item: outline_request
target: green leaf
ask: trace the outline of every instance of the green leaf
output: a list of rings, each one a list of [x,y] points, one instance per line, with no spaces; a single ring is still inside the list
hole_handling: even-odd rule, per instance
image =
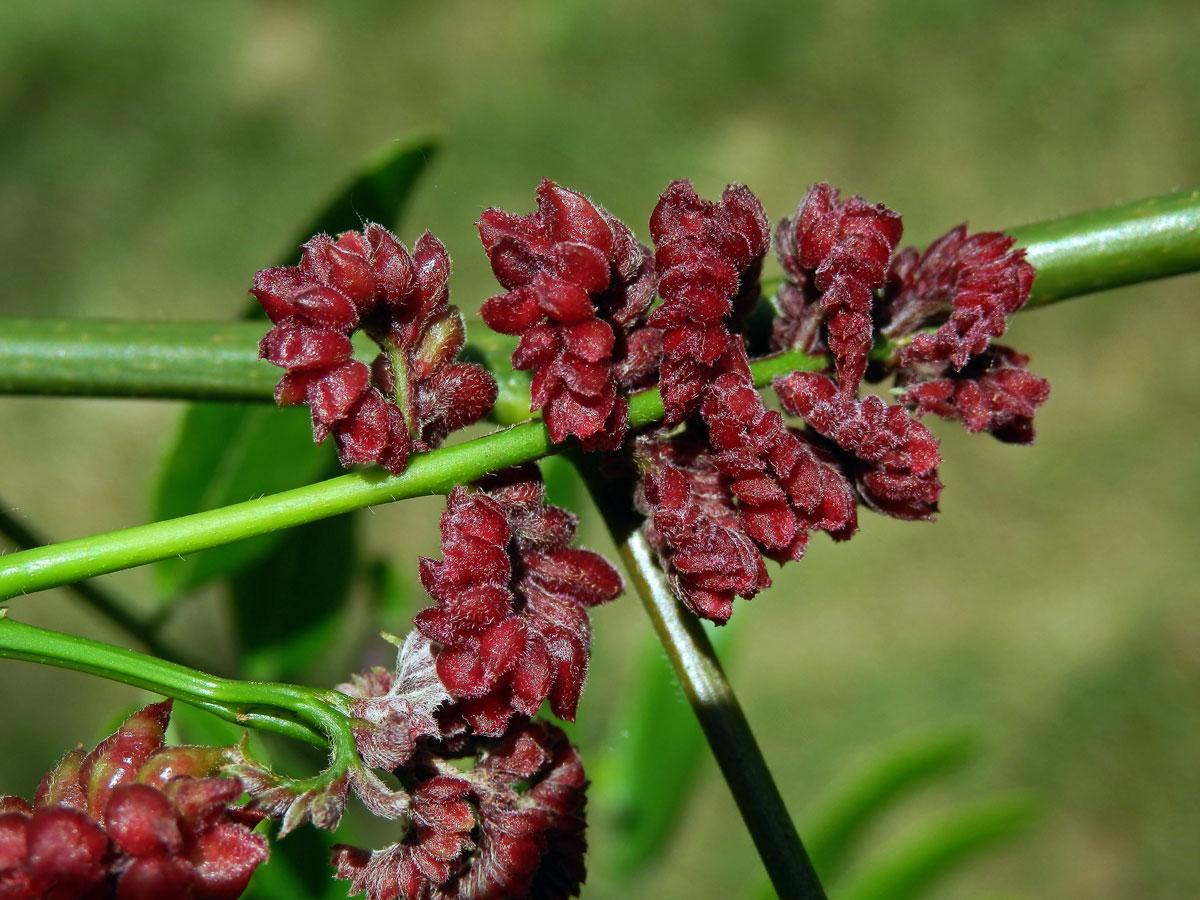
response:
[[[905,738],[884,747],[869,759],[840,777],[807,818],[809,824],[802,834],[814,865],[825,879],[840,872],[854,845],[873,824],[898,800],[921,785],[952,770],[972,758],[977,752],[978,742],[974,732],[961,728],[942,728],[911,738]]]
[[[306,409],[277,410],[264,406],[233,405],[222,407],[195,404],[185,411],[175,439],[166,454],[154,488],[153,516],[159,520],[217,507],[306,484],[321,476],[330,464],[331,448],[314,448]],[[295,263],[299,245],[317,232],[335,233],[359,227],[363,219],[371,219],[395,228],[419,178],[437,150],[428,137],[392,146],[371,160],[288,245],[280,263]],[[169,598],[239,569],[267,553],[281,541],[280,535],[269,536],[213,549],[186,559],[165,560],[156,566],[160,591]]]
[[[1029,829],[1036,817],[1036,806],[1025,797],[1003,797],[982,800],[945,816],[862,867],[857,876],[838,893],[840,900],[916,900],[960,866],[981,856]]]
[[[380,558],[370,563],[367,573],[371,599],[377,620],[385,631],[397,631],[402,629],[415,612],[409,582],[399,568],[386,559]]]
[[[623,731],[627,736],[612,774],[614,789],[619,791],[616,860],[618,874],[625,879],[634,875],[663,854],[685,810],[707,751],[707,743],[658,640],[651,634],[644,642],[638,674]],[[717,652],[723,659],[732,647],[738,625],[732,624],[718,628],[704,624]]]
[[[294,681],[316,661],[327,655],[352,585],[356,562],[356,516],[351,514],[318,521],[292,529],[274,551],[233,575],[230,594],[235,630],[240,642],[243,675],[255,680]]]

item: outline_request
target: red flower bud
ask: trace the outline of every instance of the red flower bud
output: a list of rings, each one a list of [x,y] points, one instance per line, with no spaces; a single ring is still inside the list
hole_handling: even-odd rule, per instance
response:
[[[200,900],[233,900],[243,892],[255,868],[267,858],[266,840],[248,829],[258,817],[232,804],[243,794],[240,780],[208,777],[225,760],[227,748],[163,747],[163,736],[172,706],[170,701],[149,706],[128,718],[118,731],[85,755],[81,749],[70,753],[41,781],[33,807],[9,797],[0,800],[0,895],[9,900],[87,897],[125,900],[185,896]]]
[[[419,239],[411,255],[387,229],[372,223],[361,232],[346,232],[336,240],[320,234],[305,244],[300,266],[266,269],[256,274],[252,292],[276,325],[260,343],[260,356],[288,370],[275,392],[279,406],[307,403],[311,407],[315,440],[319,443],[332,433],[343,465],[377,462],[397,474],[404,470],[410,453],[434,447],[452,430],[483,418],[496,398],[496,384],[488,372],[475,364],[453,362],[463,346],[463,323],[457,311],[448,304],[449,257],[441,243],[428,232]],[[372,369],[352,358],[351,335],[360,327],[385,350]]]
[[[441,521],[443,561],[421,560],[421,582],[438,603],[420,613],[414,621],[418,629],[436,644],[437,674],[477,734],[500,735],[514,713],[533,715],[547,698],[556,716],[572,720],[586,673],[590,635],[588,607],[614,599],[623,587],[614,567],[594,552],[567,547],[575,532],[575,518],[564,510],[544,504],[544,488],[534,467],[523,467],[488,477],[474,494],[457,487],[451,494]]]
[[[901,400],[919,416],[933,413],[943,418],[960,420],[968,432],[988,431],[1000,440],[1010,443],[1030,444],[1036,435],[1032,423],[1037,409],[1049,396],[1050,386],[1046,380],[1025,370],[1029,357],[994,343],[982,354],[972,357],[961,372],[949,371],[942,377],[927,381],[912,380]]]
[[[628,376],[629,335],[647,310],[655,292],[655,269],[649,252],[624,224],[580,194],[544,180],[537,190],[537,210],[521,217],[490,207],[476,223],[495,275],[508,292],[484,302],[481,313],[488,326],[502,333],[522,335],[511,362],[516,369],[533,369],[532,409],[541,411],[555,443],[574,435],[586,449],[615,449],[624,439],[628,418],[627,403],[617,388],[627,389],[637,380]],[[634,369],[643,370],[648,342],[636,342]]]
[[[458,754],[475,753],[475,767],[460,771],[438,755],[438,746],[424,752],[407,772],[414,781],[409,829],[400,841],[380,850],[370,851],[344,845],[333,848],[337,877],[350,881],[351,894],[366,893],[368,900],[453,900],[515,900],[527,897],[558,900],[577,895],[584,878],[586,778],[577,752],[560,730],[546,723],[519,722],[499,740],[474,740]]]
[[[649,222],[660,276],[659,292],[664,301],[649,318],[649,324],[662,330],[663,358],[660,383],[668,424],[680,423],[698,407],[706,384],[735,363],[743,341],[736,333],[758,298],[762,260],[770,243],[769,223],[758,199],[743,185],[729,185],[717,204],[698,197],[689,181],[674,181],[661,196]]]
[[[925,426],[913,419],[902,406],[887,406],[879,397],[871,395],[859,400],[846,395],[825,374],[794,372],[785,378],[776,378],[774,386],[786,411],[804,418],[810,428],[840,450],[839,460],[855,478],[859,495],[866,504],[877,511],[902,519],[930,519],[937,510],[937,501],[942,485],[937,476],[940,455],[937,441]]]
[[[917,334],[899,355],[899,366],[951,361],[956,369],[963,369],[972,355],[984,353],[991,338],[1001,336],[1006,329],[1008,316],[1025,304],[1035,275],[1022,249],[1011,250],[1014,239],[1001,233],[989,232],[968,236],[965,225],[959,225],[933,243],[923,255],[908,249],[898,256],[889,277],[889,321],[883,333],[892,339],[911,334],[924,324],[943,322],[934,334]]]
[[[902,234],[901,217],[881,204],[871,205],[857,195],[841,202],[838,191],[825,183],[812,186],[793,218],[781,221],[776,233],[776,251],[793,284],[780,294],[783,316],[774,326],[773,337],[777,347],[814,349],[818,319],[826,325],[826,341],[835,358],[838,385],[845,394],[854,395],[862,378],[873,339],[872,310],[874,291],[884,286],[891,256]]]

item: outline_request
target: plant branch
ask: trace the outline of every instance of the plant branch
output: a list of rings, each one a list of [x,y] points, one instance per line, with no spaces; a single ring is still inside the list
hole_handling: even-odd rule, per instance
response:
[[[590,460],[583,459],[577,465],[625,563],[627,569],[719,765],[778,896],[784,900],[824,900],[825,893],[732,688],[698,619],[679,604],[640,529],[641,519],[632,509],[633,484],[618,490],[596,471]]]
[[[198,551],[380,503],[449,491],[454,485],[469,482],[491,471],[556,453],[543,424],[536,420],[471,441],[415,456],[403,476],[390,476],[375,468],[219,509],[13,554],[0,562],[0,598],[38,591],[173,556]],[[1146,278],[1155,278],[1200,267],[1200,191],[1191,191],[1016,229],[1038,271],[1033,288],[1034,303],[1045,303]],[[10,374],[14,370],[51,380],[46,368],[22,362],[21,340],[7,346],[8,334],[35,336],[38,328],[27,319],[25,326],[0,336],[0,386],[25,383]],[[237,357],[227,338],[214,337],[214,326],[161,326],[193,328],[193,335],[210,330],[206,347],[219,355],[228,350],[241,362],[219,364],[263,373],[252,376],[259,385],[271,369],[248,354],[247,323],[233,323],[245,344]],[[756,385],[765,385],[776,375],[799,369],[823,369],[825,357],[789,352],[753,362]],[[630,426],[637,429],[663,417],[662,399],[654,389],[630,396]],[[498,407],[513,416],[527,409],[525,398],[505,397]],[[54,341],[46,337],[34,359],[51,360]],[[189,352],[163,352],[157,357],[159,367],[168,359],[186,362]],[[520,392],[520,382],[507,382],[507,390]],[[121,333],[112,332],[108,343],[118,343]],[[145,376],[153,367],[132,367]]]
[[[295,489],[204,512],[28,550],[0,558],[0,599],[7,599],[171,557],[210,548],[366,507],[419,496],[448,493],[454,486],[478,479],[491,472],[557,452],[542,421],[532,421],[449,447],[413,456],[405,473],[392,477],[380,468],[370,468]],[[768,384],[775,375],[799,368],[820,368],[825,360],[789,352],[755,362],[752,367],[758,385]],[[664,410],[656,388],[629,397],[631,430],[661,420]]]
[[[192,400],[272,401],[280,370],[258,359],[257,343],[266,329],[263,322],[200,323],[132,322],[6,318],[0,334],[0,393],[19,394],[168,398]],[[1200,190],[1190,190],[1010,229],[1038,273],[1026,309],[1081,295],[1200,269]],[[528,410],[528,397],[519,395],[527,380],[523,376],[511,384],[501,378],[498,409]],[[501,338],[486,337],[472,342],[471,351],[480,362],[506,358],[512,347]]]
[[[211,675],[181,665],[119,647],[18,622],[7,617],[7,610],[0,609],[0,657],[56,666],[95,675],[145,689],[191,704],[236,724],[272,732],[321,747],[327,747],[335,733],[342,730],[341,721],[348,736],[348,719],[330,705],[334,693],[285,684],[236,681]],[[353,748],[352,735],[348,747]]]
[[[155,656],[179,661],[180,655],[161,640],[152,624],[139,618],[128,610],[128,604],[119,600],[109,592],[89,582],[79,582],[66,586],[91,608],[133,637]],[[12,515],[5,504],[0,500],[0,532],[20,550],[28,550],[47,545],[49,541]]]

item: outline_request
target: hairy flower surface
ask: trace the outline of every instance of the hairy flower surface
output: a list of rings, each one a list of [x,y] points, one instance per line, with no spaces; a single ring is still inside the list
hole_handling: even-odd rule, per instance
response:
[[[614,599],[623,589],[617,570],[596,552],[570,547],[578,520],[570,512],[544,502],[544,487],[534,466],[525,466],[488,477],[473,494],[458,486],[450,495],[441,522],[443,560],[422,559],[420,578],[438,605],[423,610],[414,620],[418,629],[434,643],[438,675],[450,694],[460,701],[461,712],[478,734],[501,735],[511,717],[518,713],[533,715],[547,698],[556,716],[572,720],[586,675],[590,641],[589,607]]]
[[[1022,249],[1012,250],[1014,239],[1002,233],[988,232],[970,235],[962,224],[935,241],[923,255],[909,248],[898,255],[889,276],[889,321],[883,332],[891,339],[911,334],[924,324],[942,323],[933,334],[918,333],[899,355],[900,366],[950,361],[958,370],[964,368],[971,356],[984,353],[991,339],[1005,333],[1008,317],[1027,301],[1035,274]]]
[[[0,797],[0,897],[10,900],[71,898],[141,900],[175,897],[197,900],[231,900],[242,894],[255,868],[268,857],[266,840],[249,829],[262,815],[231,805],[244,793],[239,779],[213,777],[224,759],[221,748],[162,746],[171,706],[169,701],[149,706],[127,719],[116,733],[85,754],[81,748],[70,752],[41,780],[32,805],[13,797]]]
[[[690,181],[674,181],[661,196],[649,221],[660,276],[659,293],[663,301],[650,317],[649,324],[663,331],[660,385],[668,425],[681,422],[699,406],[706,386],[718,375],[738,365],[744,354],[740,328],[760,294],[759,278],[763,258],[770,244],[770,226],[760,202],[747,187],[730,184],[716,203],[699,198]]]
[[[449,432],[483,418],[496,399],[496,382],[481,366],[455,361],[465,339],[460,313],[448,304],[449,257],[441,243],[428,232],[419,239],[412,254],[383,226],[368,223],[361,232],[349,231],[335,239],[319,234],[304,245],[300,266],[271,268],[257,272],[251,292],[275,325],[260,343],[260,357],[288,370],[275,391],[279,406],[307,403],[312,415],[315,440],[320,443],[332,433],[342,464],[376,462],[396,474],[405,470],[410,453],[435,447]],[[351,335],[361,328],[384,350],[371,367],[352,358]]]
[[[498,740],[474,740],[465,752],[475,757],[471,770],[454,768],[434,745],[416,759],[407,776],[415,780],[409,830],[400,841],[378,851],[341,845],[333,848],[337,877],[349,881],[352,894],[366,893],[368,900],[515,900],[525,897],[556,900],[576,895],[584,878],[586,779],[579,756],[560,729],[545,723],[519,721]]]
[[[860,496],[866,504],[877,511],[901,519],[929,519],[935,513],[942,485],[937,476],[937,468],[941,460],[937,441],[925,426],[914,419],[902,405],[887,406],[879,396],[870,395],[860,400],[846,395],[826,375],[799,371],[775,380],[774,386],[785,409],[792,414],[803,417],[810,428],[840,450],[839,461],[854,478]]]
[[[780,291],[781,317],[774,325],[773,338],[778,348],[813,350],[819,345],[819,325],[825,324],[825,342],[834,356],[838,386],[848,395],[853,395],[861,382],[873,340],[872,308],[875,291],[884,286],[891,258],[902,233],[901,217],[881,204],[871,204],[857,196],[841,201],[837,190],[824,182],[811,188],[793,217],[781,221],[775,238],[777,254],[791,281]]]
[[[1033,421],[1037,408],[1049,398],[1049,381],[1025,370],[1030,358],[1002,345],[992,344],[984,353],[973,356],[961,371],[948,371],[943,376],[930,380],[912,379],[900,400],[921,416],[932,413],[944,418],[961,421],[968,432],[989,431],[999,440],[1009,443],[1030,444],[1035,436]]]
[[[646,534],[668,576],[673,592],[696,614],[722,624],[732,614],[734,596],[750,599],[771,583],[758,547],[745,531],[726,478],[716,467],[708,448],[687,434],[671,438],[639,437],[635,450],[643,477],[637,499],[640,510],[647,515]]]
[[[516,369],[532,370],[532,409],[541,411],[555,444],[574,435],[586,449],[614,449],[622,443],[628,424],[628,406],[623,392],[636,385],[658,360],[651,358],[657,341],[640,323],[655,294],[655,266],[649,250],[638,242],[627,226],[580,194],[544,179],[537,191],[537,207],[533,214],[515,215],[490,207],[476,223],[495,275],[507,293],[487,300],[480,311],[487,325],[498,332],[522,336],[511,361]]]

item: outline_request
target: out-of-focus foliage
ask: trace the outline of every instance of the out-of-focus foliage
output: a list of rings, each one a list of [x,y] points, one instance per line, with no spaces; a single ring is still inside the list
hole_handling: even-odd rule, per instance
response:
[[[455,257],[451,299],[469,316],[496,289],[472,224],[486,206],[521,210],[543,174],[588,193],[646,238],[645,219],[670,178],[692,177],[706,197],[731,180],[750,184],[775,220],[793,210],[808,184],[822,179],[906,211],[906,237],[919,244],[962,220],[991,229],[1200,183],[1200,59],[1193,47],[1200,11],[1190,0],[1086,0],[1083,4],[906,2],[654,4],[568,0],[310,5],[223,0],[198,5],[66,1],[0,5],[0,314],[228,318],[242,314],[252,272],[278,257],[281,240],[379,145],[437,126],[447,148],[417,192],[399,236],[409,243],[428,226]],[[964,797],[1003,789],[1034,790],[1045,813],[1032,837],[947,881],[934,896],[1157,898],[1196,895],[1200,737],[1197,578],[1192,561],[1200,471],[1189,410],[1200,395],[1200,366],[1161,352],[1200,328],[1195,277],[1088,298],[1018,317],[1009,333],[1054,385],[1034,448],[1021,452],[943,426],[946,490],[939,523],[916,528],[865,516],[863,536],[843,547],[819,540],[745,611],[731,675],[797,820],[858,752],[930,722],[973,715],[990,754],[889,816],[861,850],[872,860]],[[174,404],[0,398],[4,501],[58,539],[146,521],[146,484],[178,413]],[[135,703],[133,692],[75,674],[25,668],[0,696],[5,736],[0,792],[29,793],[38,774],[79,739],[90,709]],[[705,762],[674,839],[635,884],[640,896],[733,896],[758,874],[758,864],[716,769]],[[592,672],[575,733],[589,762],[616,746],[647,624],[634,602],[599,611]],[[422,499],[361,515],[364,560],[386,556],[419,609],[415,556],[436,554],[438,501]],[[212,591],[180,607],[166,634],[227,672],[238,668],[227,614]],[[592,814],[589,898],[628,897],[629,885],[616,881],[615,807],[598,792]],[[59,591],[19,601],[25,619],[111,640],[125,640]],[[108,585],[153,605],[149,570],[109,576]],[[603,545],[582,504],[584,543]],[[47,699],[80,714],[43,715]],[[349,628],[366,628],[351,597]]]

